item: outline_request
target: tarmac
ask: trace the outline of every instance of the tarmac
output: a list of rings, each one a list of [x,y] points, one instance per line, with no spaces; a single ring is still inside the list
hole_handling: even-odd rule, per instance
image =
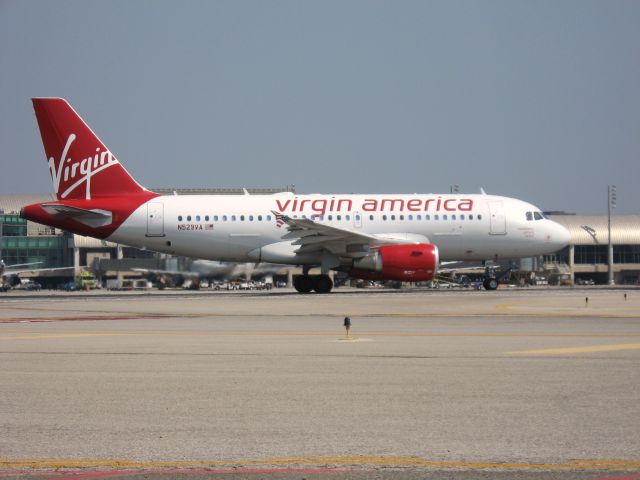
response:
[[[288,291],[256,292],[73,293],[19,292],[0,295],[0,477],[41,479],[68,478],[321,478],[530,479],[640,479],[640,289],[564,289],[482,291],[386,290],[338,289],[330,295],[301,295]],[[348,338],[342,324],[346,315],[353,321]]]

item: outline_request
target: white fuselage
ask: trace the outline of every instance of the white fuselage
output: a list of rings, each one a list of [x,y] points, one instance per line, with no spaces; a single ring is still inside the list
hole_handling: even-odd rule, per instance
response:
[[[317,264],[318,256],[300,256],[295,254],[296,246],[281,238],[287,233],[286,225],[278,222],[274,211],[293,218],[311,218],[316,222],[356,232],[385,237],[406,238],[407,242],[435,244],[438,248],[441,261],[521,258],[551,253],[565,246],[569,240],[569,233],[565,228],[541,215],[539,209],[528,203],[512,198],[488,195],[295,195],[290,192],[270,195],[159,196],[140,206],[107,240],[163,252],[206,259],[237,262],[260,261],[297,264]]]

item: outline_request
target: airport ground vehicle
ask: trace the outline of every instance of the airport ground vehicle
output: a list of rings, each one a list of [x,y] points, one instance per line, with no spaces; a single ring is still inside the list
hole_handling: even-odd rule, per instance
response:
[[[97,288],[97,284],[96,277],[91,273],[87,271],[82,271],[75,279],[77,289],[82,290],[88,290]]]

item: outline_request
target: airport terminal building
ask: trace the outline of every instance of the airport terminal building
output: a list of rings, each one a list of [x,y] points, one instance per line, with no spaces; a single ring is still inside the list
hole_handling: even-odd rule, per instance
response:
[[[571,242],[569,246],[554,255],[547,256],[543,259],[548,268],[554,268],[548,264],[555,265],[569,274],[572,282],[577,283],[592,281],[597,284],[606,284],[608,280],[608,246],[609,240],[607,215],[596,216],[556,214],[549,217],[567,228],[571,234]],[[618,284],[640,284],[640,215],[612,215],[611,220],[611,237],[613,249],[613,260],[614,282]]]
[[[37,262],[33,268],[49,268],[72,267],[62,274],[58,271],[44,272],[34,274],[43,285],[53,287],[78,274],[83,267],[93,270],[96,275],[103,278],[118,275],[135,275],[133,268],[159,269],[166,268],[167,256],[145,250],[117,245],[112,243],[72,234],[25,220],[19,216],[20,209],[27,204],[56,200],[52,195],[0,195],[0,256],[8,266],[18,264]],[[564,214],[551,214],[550,218],[566,227],[571,233],[571,245],[552,255],[520,262],[521,270],[566,278],[569,283],[587,283],[606,284],[608,279],[608,229],[606,216],[591,216]],[[640,284],[640,215],[616,215],[611,217],[611,232],[613,247],[614,280],[616,284]],[[244,189],[153,189],[162,194],[244,194]],[[266,194],[287,191],[295,192],[293,185],[282,188],[249,189],[249,193]]]

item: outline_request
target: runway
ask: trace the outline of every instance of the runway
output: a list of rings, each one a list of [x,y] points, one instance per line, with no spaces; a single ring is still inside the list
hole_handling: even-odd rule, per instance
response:
[[[108,473],[113,478],[151,471],[160,478],[176,478],[177,473],[214,479],[231,469],[238,478],[325,478],[328,470],[337,478],[470,478],[479,471],[494,478],[640,478],[640,290],[574,290],[566,289],[492,292],[356,291],[326,295],[304,295],[273,293],[112,295],[9,295],[0,297],[0,382],[0,473],[49,478],[54,470]],[[351,338],[347,340],[341,323],[345,314],[352,318]]]

